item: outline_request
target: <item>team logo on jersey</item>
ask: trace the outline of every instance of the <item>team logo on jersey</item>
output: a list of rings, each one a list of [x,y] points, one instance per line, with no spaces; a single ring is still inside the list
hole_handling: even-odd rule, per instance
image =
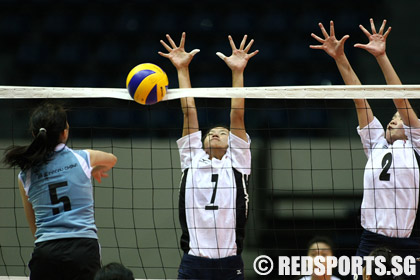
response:
[[[200,158],[200,162],[206,163],[207,164],[211,162],[210,160],[206,158],[202,158],[201,160]]]

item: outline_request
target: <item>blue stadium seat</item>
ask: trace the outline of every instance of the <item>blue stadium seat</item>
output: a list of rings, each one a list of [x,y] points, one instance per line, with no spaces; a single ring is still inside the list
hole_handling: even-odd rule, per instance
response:
[[[290,23],[291,17],[285,13],[281,12],[271,11],[266,14],[262,14],[259,20],[259,29],[269,33],[274,32],[282,32],[286,31],[290,27]],[[278,35],[282,35],[280,34],[275,34]]]
[[[150,21],[150,19],[147,15],[146,13],[142,13],[141,11],[138,11],[130,9],[131,10],[126,10],[122,12],[120,16],[116,19],[115,28],[116,32],[139,34],[139,33],[143,33],[148,30],[144,28],[144,23],[146,23]]]
[[[208,12],[197,12],[188,17],[188,21],[186,25],[186,27],[187,25],[189,30],[197,32],[210,31],[218,30],[217,29],[217,27],[220,20],[219,20],[215,14]]]
[[[15,14],[11,14],[3,15],[0,19],[0,33],[4,34],[8,34],[15,35],[20,37],[21,36],[28,31],[30,27],[28,19],[23,15],[17,13]]]
[[[87,56],[86,50],[84,46],[78,42],[74,42],[70,41],[71,42],[65,42],[59,45],[57,50],[56,53],[56,58],[55,56],[56,61],[60,63],[71,64],[78,64],[85,60]]]
[[[59,13],[58,11],[56,12],[52,12],[51,14],[47,15],[44,21],[43,26],[43,30],[48,33],[51,33],[59,35],[62,34],[64,35],[66,32],[74,30],[74,16],[69,15],[64,13]]]
[[[108,25],[112,23],[110,23],[110,18],[107,18],[105,14],[88,13],[82,17],[79,26],[80,30],[83,32],[91,34],[96,34],[103,33],[108,31]]]
[[[183,15],[180,15],[173,12],[161,12],[156,15],[152,21],[144,22],[143,29],[146,30],[155,30],[155,32],[162,32],[163,34],[175,32],[175,31],[182,32],[183,30],[180,31],[182,25]]]
[[[37,64],[44,63],[47,55],[49,51],[42,41],[35,39],[29,39],[29,40],[22,42],[19,47],[17,51],[17,60],[22,63],[27,64]]]
[[[112,64],[117,64],[122,62],[124,58],[126,52],[125,52],[123,47],[119,42],[115,41],[107,41],[103,43],[102,43],[99,47],[96,54],[96,58],[99,62],[103,63]]]
[[[223,25],[225,30],[229,32],[235,32],[239,33],[248,34],[254,30],[254,28],[257,24],[256,25],[255,17],[249,13],[247,13],[244,11],[237,11],[239,12],[234,12],[227,15],[225,18]]]

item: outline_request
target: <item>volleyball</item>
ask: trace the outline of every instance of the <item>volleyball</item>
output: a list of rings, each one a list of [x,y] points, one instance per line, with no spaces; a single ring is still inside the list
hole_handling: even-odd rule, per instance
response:
[[[126,84],[129,93],[134,100],[138,103],[145,105],[151,105],[161,101],[166,94],[168,87],[168,78],[165,72],[158,66],[154,64],[150,63],[143,63],[134,67],[129,73],[127,77]]]

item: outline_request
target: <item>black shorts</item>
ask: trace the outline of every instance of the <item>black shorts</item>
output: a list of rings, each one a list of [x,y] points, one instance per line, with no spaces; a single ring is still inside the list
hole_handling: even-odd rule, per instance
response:
[[[232,256],[224,258],[216,259],[212,259],[194,256],[192,255],[184,254],[181,263],[180,267],[178,271],[178,279],[199,279],[222,280],[244,280],[244,265],[241,256]]]
[[[93,280],[96,273],[100,268],[100,252],[98,240],[89,238],[68,238],[48,241],[37,243],[33,252],[32,257],[29,263],[30,273],[30,280]]]

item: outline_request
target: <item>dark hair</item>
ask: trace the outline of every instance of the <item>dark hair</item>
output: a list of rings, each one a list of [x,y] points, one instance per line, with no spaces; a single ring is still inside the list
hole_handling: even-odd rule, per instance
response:
[[[132,271],[121,264],[120,263],[112,262],[101,268],[96,274],[94,280],[134,280],[134,277]]]
[[[5,164],[11,167],[19,166],[22,170],[26,170],[34,166],[48,162],[48,161],[60,139],[60,135],[67,127],[67,117],[66,110],[61,105],[50,103],[44,103],[33,111],[30,118],[30,131],[34,138],[31,144],[24,146],[11,146],[6,149],[5,155],[3,161]]]
[[[394,257],[395,256],[391,251],[389,248],[383,247],[379,247],[375,249],[368,255],[371,256],[376,257],[381,256],[385,257],[385,262],[382,264],[385,265],[387,271],[392,271],[393,266],[391,262],[393,256]],[[374,280],[401,280],[405,279],[401,276],[386,275],[388,274],[386,272],[385,275],[381,276],[376,275],[375,270],[377,267],[375,263],[376,262],[372,262],[372,272],[371,279]]]
[[[325,236],[315,236],[308,242],[307,246],[307,250],[309,250],[309,249],[313,244],[318,243],[323,243],[327,244],[330,248],[333,253],[333,243],[331,239],[329,237]]]
[[[202,141],[204,145],[204,141],[205,139],[212,129],[219,127],[227,129],[229,132],[230,130],[231,129],[227,126],[223,124],[219,125],[214,125],[212,126],[208,129],[206,131],[202,136]]]

